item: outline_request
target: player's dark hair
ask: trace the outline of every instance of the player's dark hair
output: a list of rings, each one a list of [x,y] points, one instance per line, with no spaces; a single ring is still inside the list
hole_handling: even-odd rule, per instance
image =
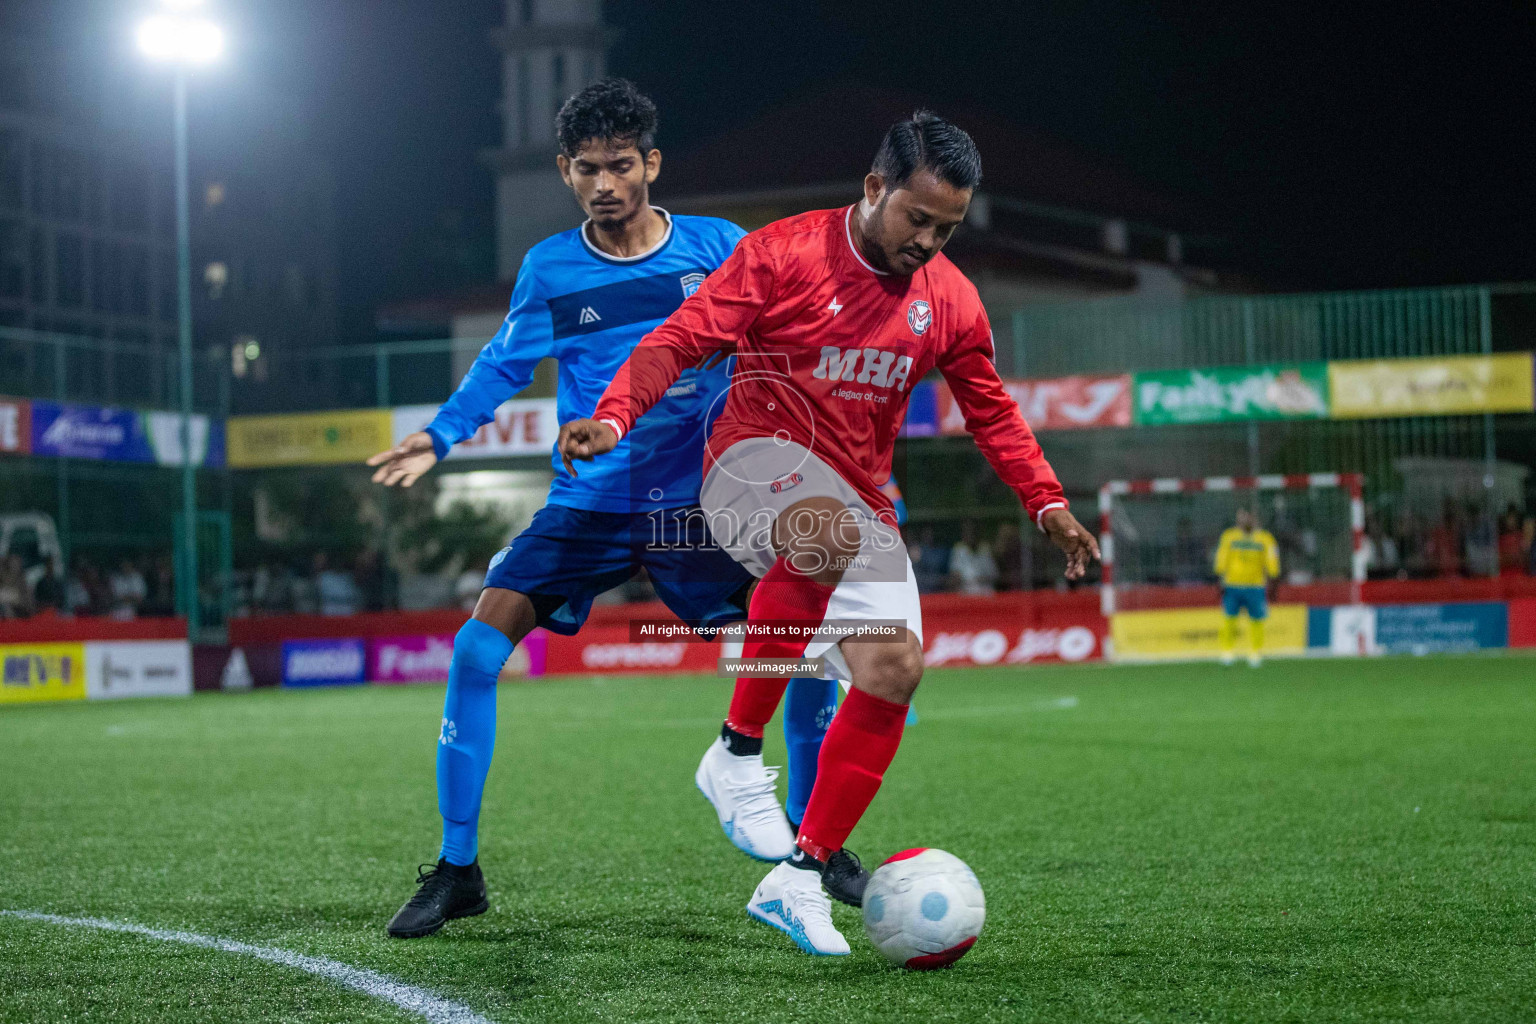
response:
[[[557,141],[563,153],[574,158],[584,143],[594,138],[622,147],[633,144],[644,154],[654,148],[658,117],[656,105],[630,81],[617,77],[602,79],[577,92],[562,105],[556,117]]]
[[[874,159],[872,170],[883,178],[888,189],[904,186],[918,170],[927,170],[957,189],[975,189],[981,180],[981,159],[973,140],[966,132],[928,110],[918,109],[910,118],[893,124],[887,133]]]

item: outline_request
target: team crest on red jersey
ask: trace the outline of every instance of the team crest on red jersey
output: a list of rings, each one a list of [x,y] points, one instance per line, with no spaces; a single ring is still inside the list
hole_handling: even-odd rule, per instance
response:
[[[910,327],[915,334],[921,336],[927,331],[932,321],[932,313],[930,305],[927,301],[919,299],[915,301],[910,305],[907,318]]]

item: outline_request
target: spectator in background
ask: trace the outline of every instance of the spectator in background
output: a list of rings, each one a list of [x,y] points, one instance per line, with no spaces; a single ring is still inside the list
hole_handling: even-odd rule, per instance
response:
[[[45,562],[45,572],[34,588],[33,603],[37,613],[47,612],[60,613],[66,610],[66,596],[64,583],[60,577],[58,561],[55,556],[50,556]]]
[[[0,619],[15,619],[28,617],[32,611],[31,594],[21,559],[18,555],[12,554],[0,559]]]
[[[1460,522],[1454,503],[1447,499],[1441,521],[1429,533],[1425,542],[1425,553],[1430,568],[1436,576],[1459,576],[1462,572],[1463,537]]]
[[[379,552],[373,549],[366,549],[359,555],[355,575],[364,610],[371,612],[383,611],[394,606],[391,570],[387,567]]]
[[[149,586],[149,594],[142,611],[146,616],[170,616],[175,614],[176,606],[174,567],[172,560],[169,556],[162,555],[155,559],[150,569]]]
[[[113,618],[126,620],[136,618],[148,595],[148,587],[145,578],[130,558],[123,558],[119,564],[118,570],[110,577],[109,586],[111,601],[111,614]]]
[[[909,553],[914,569],[915,581],[921,593],[935,593],[943,590],[947,579],[948,565],[948,555],[946,550],[935,542],[932,526],[924,526],[913,543],[909,543]]]
[[[327,554],[317,551],[313,562],[316,593],[320,614],[331,616],[355,615],[360,609],[361,595],[351,573],[331,567]]]
[[[966,520],[962,526],[961,538],[950,551],[949,572],[954,589],[960,593],[971,595],[989,595],[994,593],[998,571],[990,550],[986,544],[978,542],[976,538],[977,531],[974,521]]]
[[[1373,515],[1368,521],[1364,547],[1365,566],[1367,577],[1371,579],[1393,578],[1400,573],[1402,564],[1399,549],[1395,540],[1384,531],[1379,517]]]
[[[997,589],[1006,592],[1014,592],[1026,589],[1023,571],[1023,549],[1017,524],[1005,521],[999,525],[993,548],[993,555],[997,570]]]
[[[1526,516],[1523,526],[1524,548],[1527,554],[1527,575],[1536,576],[1536,516]]]
[[[1497,539],[1498,549],[1499,575],[1504,576],[1520,575],[1526,573],[1529,566],[1529,553],[1524,524],[1516,505],[1510,504],[1501,520]]]

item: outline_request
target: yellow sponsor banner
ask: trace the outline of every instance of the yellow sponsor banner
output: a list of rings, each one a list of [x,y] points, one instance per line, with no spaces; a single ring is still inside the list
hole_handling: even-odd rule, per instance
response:
[[[0,644],[0,704],[45,701],[82,700],[86,698],[86,667],[84,643],[39,643],[35,644]]]
[[[392,446],[392,417],[390,409],[368,409],[280,415],[231,417],[227,425],[228,464],[235,468],[250,468],[359,462]]]
[[[1334,418],[1361,418],[1532,411],[1536,406],[1536,396],[1533,392],[1533,362],[1531,352],[1495,355],[1330,362],[1328,366],[1331,413]]]
[[[1220,655],[1219,632],[1224,617],[1218,607],[1123,612],[1112,615],[1110,633],[1115,659],[1173,659],[1214,658]],[[1308,618],[1307,607],[1301,604],[1270,605],[1266,626],[1263,654],[1300,654],[1306,651]],[[1247,654],[1246,622],[1239,623],[1237,653]]]

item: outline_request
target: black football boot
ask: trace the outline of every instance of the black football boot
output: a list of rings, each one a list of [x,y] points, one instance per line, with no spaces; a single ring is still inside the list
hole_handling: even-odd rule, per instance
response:
[[[831,897],[843,903],[857,908],[863,905],[864,894],[871,875],[862,865],[857,855],[846,849],[841,849],[831,855],[823,873],[823,887]]]
[[[434,867],[422,866],[418,874],[419,889],[392,918],[387,927],[388,935],[397,938],[416,938],[431,935],[441,928],[448,920],[482,914],[489,908],[484,878],[477,861],[467,866],[457,866],[440,859]]]

